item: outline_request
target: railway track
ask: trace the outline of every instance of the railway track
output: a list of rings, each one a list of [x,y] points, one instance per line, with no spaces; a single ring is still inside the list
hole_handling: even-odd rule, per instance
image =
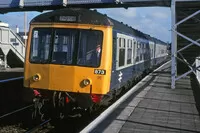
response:
[[[34,106],[33,105],[33,104],[26,106],[22,108],[16,110],[5,114],[0,116],[0,120],[4,118],[19,112],[29,108]]]
[[[33,106],[32,102],[30,101],[25,101],[24,96],[31,97],[31,92],[28,94],[25,88],[23,88],[23,77],[15,77],[17,78],[12,78],[8,79],[0,80],[0,131],[1,133],[20,132],[20,133],[26,131],[26,127],[30,127],[28,126],[31,125],[28,121],[30,120],[29,117],[30,115],[31,117],[30,111]]]
[[[26,129],[29,125],[30,127],[30,120],[28,116],[30,116],[30,111],[33,106],[33,104],[31,104],[26,106],[10,112],[2,115],[0,117],[0,132],[4,133],[17,132],[17,133],[20,132],[20,133],[26,131]]]
[[[19,77],[7,79],[0,80],[0,116],[7,113],[8,112],[12,112],[14,110],[18,110],[16,109],[21,108],[32,103],[32,100],[33,94],[32,90],[24,88],[23,85],[23,79],[24,77],[20,76],[22,77]]]
[[[40,133],[46,133],[51,132],[51,131],[54,127],[49,124],[51,123],[48,123],[52,120],[51,119],[47,119],[49,120],[46,120],[43,122],[30,129],[25,132],[26,133],[31,133],[35,132]]]
[[[41,133],[47,133],[51,131],[54,127],[49,124],[49,121],[50,123],[51,119],[46,120],[40,123],[41,122],[36,122],[32,120],[31,119],[32,107],[35,106],[32,104],[30,105],[29,105],[11,112],[5,114],[0,116],[0,133],[9,133],[13,132],[20,133],[36,133],[34,132]]]

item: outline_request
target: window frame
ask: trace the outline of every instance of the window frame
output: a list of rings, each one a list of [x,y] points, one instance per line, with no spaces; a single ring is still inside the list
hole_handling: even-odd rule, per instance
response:
[[[116,57],[116,70],[120,70],[134,65],[134,57],[135,57],[134,55],[135,51],[135,47],[134,42],[136,42],[136,38],[135,37],[120,33],[117,33],[117,38],[116,55],[115,59]],[[126,39],[125,40],[125,51],[124,64],[123,66],[119,66],[119,50],[122,46],[120,48],[120,44],[119,42],[120,38]],[[132,48],[130,48],[131,50],[131,63],[129,64],[127,63],[128,53],[128,40],[131,40],[132,44]],[[130,47],[131,47],[130,43],[129,46]]]
[[[127,39],[127,60],[126,61],[127,65],[133,64],[133,39]],[[129,50],[131,50],[131,59],[129,64],[128,59]]]
[[[76,28],[62,28],[46,27],[36,27],[32,29],[31,34],[30,48],[29,51],[30,49],[29,56],[29,63],[34,64],[43,64],[52,65],[50,64],[56,65],[73,66],[78,66],[92,68],[99,68],[101,65],[102,56],[104,41],[104,33],[103,31],[99,29],[95,29],[94,31],[102,32],[101,33],[101,48],[100,61],[98,65],[96,66],[83,65],[79,65],[77,62],[77,58],[75,58],[74,54],[73,54],[74,58],[71,64],[67,64],[53,63],[52,61],[53,55],[52,55],[54,51],[53,52],[54,48],[55,44],[54,45],[55,37],[55,31],[58,29],[63,29],[78,30],[80,32],[82,30],[86,30],[90,31],[90,29]],[[33,36],[34,32],[32,31],[37,30],[39,29],[50,29],[51,31],[50,48],[49,53],[48,62],[40,63],[42,62],[35,62],[31,60],[31,56],[32,46],[31,47],[33,40]],[[75,46],[73,47],[77,48],[75,52],[72,53],[76,53],[77,53],[76,57],[78,56],[78,52],[79,46]]]

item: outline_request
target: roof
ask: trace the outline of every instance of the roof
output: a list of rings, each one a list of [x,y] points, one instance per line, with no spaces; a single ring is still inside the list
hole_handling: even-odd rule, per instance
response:
[[[76,22],[84,24],[91,24],[100,25],[111,26],[112,24],[108,17],[101,14],[95,11],[87,10],[89,9],[73,8],[63,8],[65,9],[61,9],[50,12],[45,13],[38,16],[34,18],[31,22],[31,23],[38,22],[64,22],[68,23],[65,21],[60,21],[59,17],[62,16],[72,16],[76,17],[76,21],[69,21],[69,23],[74,23]]]

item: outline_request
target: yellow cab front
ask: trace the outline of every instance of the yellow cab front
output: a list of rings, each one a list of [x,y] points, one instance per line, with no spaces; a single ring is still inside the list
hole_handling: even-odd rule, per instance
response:
[[[110,79],[112,59],[112,26],[103,26],[84,24],[76,24],[48,23],[42,24],[33,23],[30,28],[25,65],[25,72],[24,83],[25,87],[36,89],[43,89],[59,91],[100,94],[105,94],[109,91],[110,87]]]

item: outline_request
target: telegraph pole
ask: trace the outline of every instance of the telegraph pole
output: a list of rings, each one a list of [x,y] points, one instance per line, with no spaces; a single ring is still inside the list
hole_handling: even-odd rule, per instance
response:
[[[27,45],[27,14],[28,13],[24,12],[24,34],[25,46]]]

